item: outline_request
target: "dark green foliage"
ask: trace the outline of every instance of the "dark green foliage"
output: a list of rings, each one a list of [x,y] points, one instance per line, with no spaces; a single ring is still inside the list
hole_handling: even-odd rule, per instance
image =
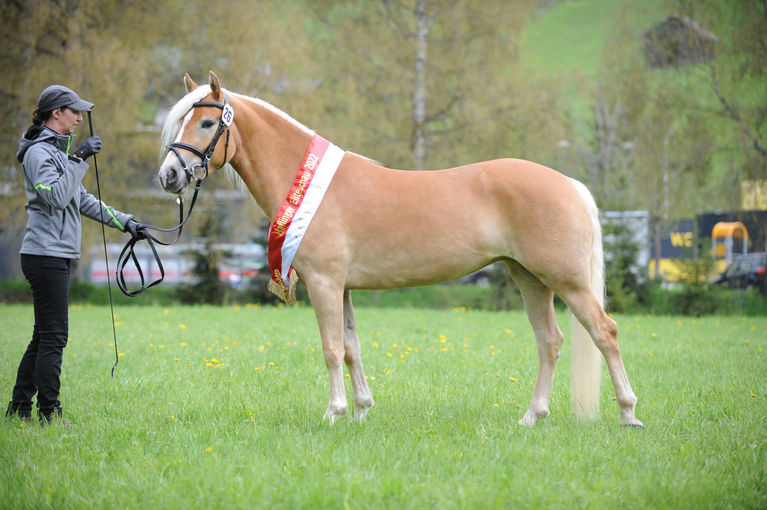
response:
[[[639,247],[636,243],[630,229],[624,225],[616,224],[608,224],[604,225],[605,240],[604,247],[607,261],[605,270],[608,310],[615,312],[624,312],[631,309],[639,304],[646,304],[648,297],[647,287],[640,279],[636,265],[637,256],[639,252]]]
[[[193,274],[196,279],[195,283],[189,285],[183,284],[178,287],[178,298],[183,303],[203,303],[219,305],[225,302],[227,295],[227,285],[219,279],[219,267],[222,259],[227,253],[214,247],[215,240],[221,238],[222,229],[217,215],[208,215],[200,229],[200,235],[203,240],[203,244],[200,249],[190,250],[184,253],[191,256],[193,260]]]

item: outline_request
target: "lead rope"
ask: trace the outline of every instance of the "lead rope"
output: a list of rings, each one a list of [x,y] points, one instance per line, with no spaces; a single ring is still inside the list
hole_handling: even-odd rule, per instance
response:
[[[114,378],[115,369],[119,361],[119,353],[116,332],[115,319],[109,267],[107,247],[106,242],[104,216],[104,208],[107,206],[102,202],[100,187],[100,181],[97,163],[96,154],[93,157],[94,168],[96,177],[98,199],[100,204],[101,227],[107,278],[111,320],[113,333],[115,356],[115,362],[111,370],[111,377]],[[90,136],[94,136],[94,132],[92,120],[91,112],[89,109],[88,114]]]

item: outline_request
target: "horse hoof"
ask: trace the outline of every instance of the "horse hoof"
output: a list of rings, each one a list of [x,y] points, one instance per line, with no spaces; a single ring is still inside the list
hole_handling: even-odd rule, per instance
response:
[[[372,401],[368,405],[368,403],[361,405],[355,405],[354,412],[354,420],[359,423],[361,423],[369,412],[370,408],[374,405]]]
[[[336,408],[329,406],[326,411],[322,419],[329,422],[330,426],[333,426],[337,419],[343,416],[347,413],[347,407],[342,407]]]

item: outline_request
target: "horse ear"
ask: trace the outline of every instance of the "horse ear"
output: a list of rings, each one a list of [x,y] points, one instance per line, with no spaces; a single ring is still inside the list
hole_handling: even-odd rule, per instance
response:
[[[219,78],[213,71],[209,71],[209,83],[212,92],[215,96],[219,96],[221,93],[221,88]]]
[[[198,88],[198,86],[192,79],[188,73],[184,75],[184,82],[187,93],[188,93],[197,88]]]

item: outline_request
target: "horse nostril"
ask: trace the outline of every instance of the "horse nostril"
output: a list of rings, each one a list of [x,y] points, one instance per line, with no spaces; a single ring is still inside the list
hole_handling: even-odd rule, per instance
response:
[[[176,183],[177,179],[177,172],[172,168],[168,168],[165,174],[165,179],[164,186],[166,189],[172,187]]]

